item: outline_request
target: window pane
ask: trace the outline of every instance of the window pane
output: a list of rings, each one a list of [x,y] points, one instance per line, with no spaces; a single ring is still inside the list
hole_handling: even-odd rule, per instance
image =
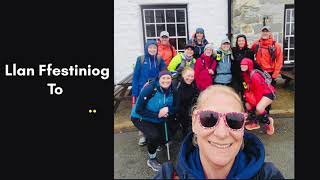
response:
[[[184,49],[185,43],[186,45],[186,39],[184,38],[179,38],[178,41],[178,48],[180,49]]]
[[[290,22],[290,11],[291,13],[290,9],[287,9],[286,12],[286,22]]]
[[[291,35],[294,35],[294,23],[292,23],[291,26]]]
[[[287,59],[288,50],[284,50],[284,56],[283,54],[284,60],[285,62]]]
[[[294,22],[294,9],[292,9],[291,20],[291,22]]]
[[[156,15],[156,22],[158,23],[165,22],[164,17],[164,10],[157,10],[155,11]]]
[[[174,10],[166,10],[166,22],[175,22],[175,15]]]
[[[186,36],[185,28],[185,24],[177,24],[177,30],[178,36]]]
[[[290,37],[290,48],[294,48],[295,47],[295,43],[294,45],[295,41],[294,37]]]
[[[150,25],[146,25],[146,31],[147,37],[155,37],[155,25],[153,24],[148,24]]]
[[[147,42],[149,40],[153,40],[156,41],[157,39],[150,38],[150,39],[148,37]]]
[[[286,37],[283,43],[283,47],[286,48],[288,47],[288,37]]]
[[[146,23],[154,23],[154,11],[152,10],[145,10],[145,19]]]
[[[158,24],[156,25],[157,27],[157,37],[159,37],[161,32],[165,30],[165,24]],[[169,35],[170,35],[170,34],[169,33]]]
[[[185,14],[184,10],[176,10],[177,23],[178,22],[185,22]]]
[[[169,34],[169,36],[176,36],[175,24],[167,24],[167,30]]]
[[[289,60],[295,60],[295,52],[292,48],[289,52],[289,56],[290,56]]]
[[[176,39],[177,38],[170,38],[169,40],[170,44],[176,48],[177,50]]]
[[[290,35],[290,24],[286,24],[286,30],[285,28],[286,34],[286,35]]]

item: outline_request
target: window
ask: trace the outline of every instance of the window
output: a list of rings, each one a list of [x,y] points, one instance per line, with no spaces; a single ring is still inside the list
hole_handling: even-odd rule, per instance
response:
[[[144,42],[150,39],[154,39],[155,40],[159,39],[160,31],[168,31],[170,38],[170,43],[176,48],[178,52],[184,52],[184,45],[187,43],[188,39],[187,15],[187,5],[161,5],[157,6],[151,5],[142,5],[141,8],[142,12]]]
[[[284,64],[293,64],[295,60],[295,48],[294,29],[294,5],[285,5],[284,22],[284,39],[283,43],[284,51]]]

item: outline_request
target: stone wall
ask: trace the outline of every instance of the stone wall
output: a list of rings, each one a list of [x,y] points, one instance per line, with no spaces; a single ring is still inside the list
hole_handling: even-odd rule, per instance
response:
[[[252,42],[260,36],[260,30],[263,25],[263,17],[266,16],[268,17],[266,24],[270,26],[272,30],[275,40],[282,44],[283,40],[284,12],[284,8],[285,4],[294,4],[294,0],[233,0],[232,5],[232,22],[233,44],[235,44],[236,36],[240,34],[245,34],[247,37],[249,46],[251,46]]]

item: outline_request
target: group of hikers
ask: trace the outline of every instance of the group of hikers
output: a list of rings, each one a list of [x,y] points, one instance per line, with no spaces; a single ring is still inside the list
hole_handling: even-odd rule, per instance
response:
[[[145,45],[144,54],[138,57],[135,65],[132,83],[132,102],[131,121],[139,131],[139,146],[147,145],[149,159],[146,164],[158,173],[154,178],[245,178],[284,178],[278,169],[271,163],[264,162],[264,148],[258,137],[244,130],[259,129],[261,124],[268,135],[274,134],[274,120],[269,114],[271,104],[275,98],[276,89],[275,84],[283,64],[282,48],[280,44],[274,40],[270,26],[265,26],[261,28],[260,38],[254,41],[250,48],[245,35],[241,34],[236,37],[235,47],[231,47],[230,39],[223,39],[218,50],[206,39],[204,29],[197,28],[191,39],[186,43],[183,53],[177,51],[169,42],[169,32],[161,31],[159,40],[148,40]],[[160,164],[156,158],[157,152],[162,150],[164,144],[171,143],[173,137],[180,128],[183,139],[176,167],[169,163]]]

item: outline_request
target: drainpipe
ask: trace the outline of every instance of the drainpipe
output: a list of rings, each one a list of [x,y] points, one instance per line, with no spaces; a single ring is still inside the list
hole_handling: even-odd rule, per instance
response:
[[[228,33],[226,34],[232,45],[232,39],[231,26],[232,10],[231,6],[232,4],[232,0],[228,0]]]

